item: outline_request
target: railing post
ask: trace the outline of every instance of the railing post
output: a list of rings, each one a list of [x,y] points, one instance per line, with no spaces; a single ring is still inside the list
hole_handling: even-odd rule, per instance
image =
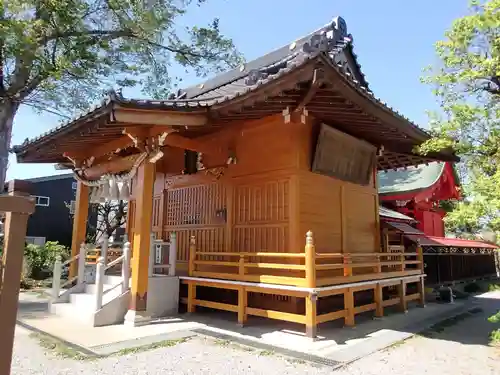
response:
[[[419,261],[418,268],[421,272],[422,273],[424,273],[424,262],[423,249],[418,240],[416,249],[417,255],[417,260]]]
[[[242,327],[243,327],[247,320],[247,311],[246,313],[248,303],[247,292],[245,286],[241,286],[238,290],[238,324]]]
[[[354,293],[352,288],[347,288],[347,289],[344,293],[344,308],[345,310],[344,325],[349,327],[353,327],[355,324],[354,302]]]
[[[86,246],[84,242],[81,243],[78,261],[78,275],[77,284],[83,284],[85,281],[85,273],[86,253]]]
[[[122,294],[126,292],[129,288],[130,268],[131,257],[130,244],[129,242],[126,242],[123,247],[123,252],[122,273]]]
[[[305,297],[306,317],[306,336],[312,339],[315,339],[317,335],[317,295],[314,293],[310,293]]]
[[[188,268],[188,276],[192,276],[196,269],[195,261],[196,259],[196,242],[195,237],[194,235],[190,237],[189,253]]]
[[[150,235],[150,243],[149,262],[148,277],[152,277],[154,272],[155,254],[156,249],[155,242],[155,235],[156,234],[152,233]]]
[[[406,285],[407,287],[405,280],[401,280],[399,284],[397,285],[398,295],[400,300],[399,303],[399,307],[402,312],[406,313],[407,312],[407,308],[406,289]]]
[[[375,303],[376,303],[375,317],[381,318],[384,314],[383,299],[383,288],[382,284],[378,283],[377,283],[375,287],[374,294]]]
[[[305,256],[305,272],[306,286],[313,289],[316,285],[316,255],[314,242],[313,235],[312,231],[308,231],[306,235]]]
[[[52,291],[52,297],[53,301],[55,301],[59,298],[61,281],[62,264],[60,255],[57,255],[55,260],[53,272]]]
[[[96,311],[102,309],[103,293],[104,274],[105,268],[104,257],[100,256],[97,261],[96,274]]]
[[[401,254],[400,252],[401,271],[404,272],[405,270],[405,255],[403,251]]]
[[[177,246],[177,241],[176,234],[175,232],[171,232],[169,236],[169,264],[168,275],[171,276],[175,276],[176,272],[176,268]]]
[[[344,256],[343,254],[344,273],[344,277],[349,277],[353,275],[352,259],[351,258],[349,254],[345,254]]]
[[[196,243],[195,236],[191,236],[190,239],[189,251],[188,268],[188,275],[193,276],[196,269],[195,261],[196,255]],[[194,281],[189,281],[188,286],[188,294],[187,313],[195,313],[196,285]]]
[[[239,275],[242,276],[245,274],[245,256],[242,254],[240,254],[239,265]]]
[[[106,266],[108,262],[107,263],[107,258],[109,243],[109,237],[107,233],[104,233],[103,235],[103,239],[101,243],[101,250],[100,254],[104,259],[104,265]]]

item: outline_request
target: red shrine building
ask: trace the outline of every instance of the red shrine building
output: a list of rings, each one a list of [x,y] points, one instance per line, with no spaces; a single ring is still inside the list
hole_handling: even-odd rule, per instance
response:
[[[457,173],[451,163],[435,162],[405,169],[383,172],[378,174],[379,188],[379,196],[382,204],[386,207],[404,214],[416,220],[416,228],[430,236],[445,237],[445,232],[443,219],[445,215],[445,211],[439,208],[440,201],[454,199],[460,199],[460,184]]]
[[[444,200],[461,199],[460,192],[460,182],[454,166],[449,162],[434,162],[401,169],[378,172],[380,211],[383,233],[381,237],[386,242],[385,247],[410,246],[414,243],[420,243],[424,251],[424,259],[427,285],[456,283],[457,282],[497,276],[497,270],[495,254],[497,246],[486,241],[451,238],[445,236],[444,219],[446,212],[440,208],[440,202]]]

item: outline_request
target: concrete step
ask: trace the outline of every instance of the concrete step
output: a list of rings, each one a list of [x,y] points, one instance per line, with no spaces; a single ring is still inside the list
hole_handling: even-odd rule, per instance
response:
[[[90,294],[95,294],[97,290],[97,285],[95,284],[87,284],[85,287],[85,293]],[[106,291],[115,287],[115,284],[104,284],[103,287],[103,291]],[[117,286],[117,288],[121,288],[119,287]]]
[[[51,304],[50,310],[52,314],[70,319],[76,320],[85,324],[93,325],[93,314],[88,311],[78,311],[74,304],[68,303],[58,303],[56,304]]]
[[[92,293],[76,293],[70,295],[70,304],[74,304],[76,308],[80,308],[85,311],[90,310],[95,313],[95,307],[96,295]],[[103,295],[103,306],[121,294],[121,287],[119,286],[115,287],[113,290],[111,285],[107,290],[110,290]]]
[[[117,275],[105,275],[104,278],[104,284],[109,284],[114,285],[122,282],[122,277]]]

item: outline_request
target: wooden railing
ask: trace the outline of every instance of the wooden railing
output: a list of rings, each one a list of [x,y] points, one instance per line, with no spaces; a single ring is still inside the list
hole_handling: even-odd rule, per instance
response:
[[[307,233],[305,251],[301,253],[251,252],[209,252],[197,251],[195,237],[191,237],[190,244],[188,270],[189,276],[286,285],[311,288],[323,286],[382,279],[386,278],[416,275],[423,273],[423,255],[420,248],[415,252],[383,253],[316,253],[312,233]]]
[[[86,258],[86,264],[97,264],[98,259],[101,257],[102,251],[99,249],[91,249],[93,250],[88,250],[88,252]],[[106,258],[107,258],[106,264],[108,264],[112,262],[118,258],[122,256],[122,249],[120,248],[114,247],[108,250]]]
[[[100,245],[100,248],[95,247],[87,251],[86,260],[85,264],[97,264],[99,258],[103,257],[105,261],[105,265],[111,263],[123,255],[122,251],[122,247],[124,243],[128,242],[126,238],[123,243],[121,242],[109,243],[109,239],[107,234],[103,234],[103,239]]]

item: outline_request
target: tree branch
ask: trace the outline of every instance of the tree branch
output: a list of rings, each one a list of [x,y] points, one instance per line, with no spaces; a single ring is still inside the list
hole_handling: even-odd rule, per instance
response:
[[[50,41],[58,39],[61,39],[73,37],[98,36],[106,36],[114,38],[125,37],[133,37],[134,33],[130,30],[87,30],[85,31],[77,31],[57,32],[53,34],[44,37],[39,40],[39,45],[44,45]]]

